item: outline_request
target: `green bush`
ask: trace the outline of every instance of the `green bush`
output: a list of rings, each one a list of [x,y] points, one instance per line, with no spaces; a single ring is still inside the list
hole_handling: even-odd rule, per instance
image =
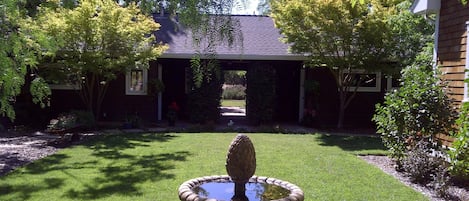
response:
[[[215,58],[204,60],[196,57],[191,60],[191,65],[193,81],[192,82],[191,89],[188,95],[187,110],[191,122],[203,124],[213,122],[217,122],[220,116],[220,105],[223,81],[223,76],[221,76],[220,67]]]
[[[245,86],[241,85],[225,85],[224,89],[223,90],[222,97],[223,99],[236,100],[244,100],[246,96],[245,92],[246,88]]]
[[[95,125],[95,120],[94,116],[91,112],[85,111],[75,110],[70,112],[58,115],[59,116],[55,119],[51,120],[50,124],[48,127],[49,130],[55,130],[80,128],[84,128],[88,129],[94,127]]]
[[[458,132],[454,135],[455,139],[453,143],[452,148],[449,152],[450,160],[451,164],[450,169],[451,174],[456,178],[463,180],[469,180],[469,103],[467,102],[462,105],[461,112],[459,119],[457,121],[456,127],[459,128]]]
[[[381,134],[384,145],[390,150],[391,156],[399,162],[405,155],[408,149],[413,147],[415,143],[421,140],[427,140],[435,147],[437,141],[434,137],[438,134],[448,134],[452,132],[456,115],[456,111],[452,106],[451,101],[445,92],[445,89],[441,86],[441,82],[434,72],[430,64],[420,64],[407,67],[402,72],[401,85],[400,89],[387,93],[383,104],[377,104],[375,113],[373,120],[377,125],[377,132]]]
[[[247,117],[250,124],[254,125],[258,125],[272,122],[274,114],[274,109],[276,105],[276,74],[275,69],[268,65],[260,65],[257,63],[250,67],[247,76],[248,87],[246,90],[246,95]]]
[[[224,74],[224,78],[225,84],[234,85],[245,85],[246,83],[246,71],[225,71]]]

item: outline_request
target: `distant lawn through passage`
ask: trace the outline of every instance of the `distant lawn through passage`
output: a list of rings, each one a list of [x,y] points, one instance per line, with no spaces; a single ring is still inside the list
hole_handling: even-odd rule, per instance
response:
[[[0,178],[0,200],[49,200],[135,200],[178,201],[177,193],[179,185],[187,180],[202,176],[226,174],[224,165],[227,149],[235,134],[231,133],[200,133],[157,134],[150,133],[146,134],[116,134],[100,136],[84,144],[64,149],[53,155],[16,170]],[[319,200],[428,200],[423,195],[402,184],[397,180],[357,157],[357,154],[386,154],[378,138],[316,135],[272,134],[248,134],[256,148],[257,162],[256,175],[273,177],[294,183],[304,190],[306,201]]]
[[[226,99],[222,99],[221,102],[221,106],[226,107],[234,107],[245,108],[245,100],[236,100]]]

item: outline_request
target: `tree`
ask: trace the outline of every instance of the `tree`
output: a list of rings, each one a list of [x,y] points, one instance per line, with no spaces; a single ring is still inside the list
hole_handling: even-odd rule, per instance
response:
[[[47,30],[49,35],[61,41],[60,49],[55,57],[51,59],[52,65],[68,75],[75,75],[75,80],[80,87],[79,93],[81,98],[88,110],[98,117],[100,112],[100,108],[110,82],[119,75],[133,68],[148,68],[148,62],[157,58],[167,47],[163,45],[155,43],[155,38],[152,32],[159,29],[159,25],[152,18],[142,14],[135,4],[131,4],[126,7],[122,7],[112,0],[82,0],[74,9],[63,8],[59,2],[39,9],[38,17],[35,22],[45,30]]]
[[[30,92],[33,98],[33,102],[39,104],[44,108],[48,103],[48,97],[51,92],[44,80],[35,73],[35,68],[40,58],[44,55],[52,55],[56,48],[54,41],[47,37],[43,31],[34,26],[30,26],[31,20],[26,17],[23,10],[17,1],[13,0],[1,0],[0,7],[0,99],[0,115],[8,117],[12,122],[15,118],[15,111],[13,105],[15,101],[15,97],[20,94],[22,86],[25,84],[25,76],[31,72],[32,80],[30,87]]]
[[[411,14],[403,9],[397,9],[395,1],[372,0],[365,4],[354,4],[349,0],[273,0],[271,4],[273,17],[276,25],[284,36],[283,41],[291,45],[292,52],[297,53],[308,54],[309,58],[307,64],[312,67],[327,67],[335,79],[337,85],[339,97],[339,110],[337,127],[342,128],[345,111],[357,93],[358,87],[364,83],[373,80],[355,73],[356,69],[366,73],[383,70],[389,70],[393,67],[401,67],[405,65],[402,61],[409,57],[412,58],[424,45],[421,40],[414,40],[413,34],[420,33],[420,29],[414,30],[416,22],[422,23],[422,21],[405,20],[404,13],[406,17]]]

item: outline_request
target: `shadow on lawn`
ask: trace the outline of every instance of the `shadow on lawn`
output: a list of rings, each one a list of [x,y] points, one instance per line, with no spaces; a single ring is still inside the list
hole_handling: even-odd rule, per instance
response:
[[[350,136],[328,135],[320,135],[319,139],[320,141],[320,145],[323,146],[336,146],[340,148],[345,151],[354,151],[375,150],[386,150],[386,149],[382,143],[381,138],[379,137],[354,136]]]
[[[176,136],[164,134],[127,134],[125,135],[105,136],[104,138],[88,145],[93,151],[92,155],[105,160],[109,160],[108,164],[102,167],[98,167],[99,175],[90,182],[84,184],[82,189],[71,189],[66,192],[65,196],[73,199],[88,200],[100,198],[115,195],[142,195],[137,185],[149,181],[153,182],[164,179],[173,179],[175,175],[164,172],[174,168],[173,162],[178,161],[185,161],[190,154],[188,151],[179,151],[171,153],[160,153],[158,154],[152,153],[145,155],[140,155],[124,153],[125,150],[130,150],[139,147],[150,147],[149,142],[166,142],[176,137]]]
[[[191,154],[186,151],[180,151],[165,153],[155,153],[151,151],[135,154],[128,154],[123,152],[140,147],[150,147],[152,142],[166,142],[176,137],[171,135],[163,134],[124,134],[117,135],[101,136],[86,143],[83,146],[92,150],[92,156],[83,161],[71,163],[64,160],[69,159],[73,156],[60,153],[47,157],[25,167],[22,172],[26,174],[50,174],[51,171],[59,171],[69,177],[56,177],[43,179],[43,183],[30,184],[26,181],[19,184],[0,184],[0,195],[16,194],[15,199],[22,200],[30,199],[33,193],[51,189],[63,188],[64,183],[71,179],[82,182],[82,185],[75,186],[70,189],[61,189],[64,193],[63,196],[71,199],[86,200],[96,199],[106,197],[113,195],[141,195],[138,185],[149,181],[153,182],[158,180],[175,178],[173,174],[164,172],[174,168],[174,162],[181,161],[185,161]],[[98,172],[95,177],[87,181],[82,179],[80,175],[76,172],[87,173],[79,170],[84,170],[86,169],[96,169]],[[81,157],[79,154],[72,157]]]

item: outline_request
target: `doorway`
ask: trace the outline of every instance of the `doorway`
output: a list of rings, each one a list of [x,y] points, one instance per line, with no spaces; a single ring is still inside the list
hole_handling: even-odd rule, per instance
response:
[[[223,73],[224,79],[224,83],[222,88],[222,92],[220,112],[222,117],[235,118],[239,119],[240,118],[246,118],[246,86],[247,88],[246,75],[247,71],[243,70],[224,70]]]

